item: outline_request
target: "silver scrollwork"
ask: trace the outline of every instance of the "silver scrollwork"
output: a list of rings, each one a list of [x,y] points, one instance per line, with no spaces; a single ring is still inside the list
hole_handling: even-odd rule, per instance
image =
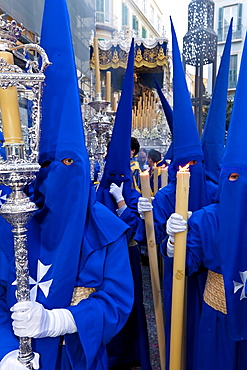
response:
[[[24,50],[22,55],[19,51],[18,55],[22,60],[26,61],[26,73],[17,66],[9,64],[0,57],[0,87],[6,89],[11,86],[16,86],[18,91],[20,91],[32,101],[32,125],[28,129],[28,138],[27,143],[14,144],[8,143],[5,145],[6,153],[6,160],[0,159],[0,183],[11,188],[12,191],[7,200],[2,206],[0,210],[0,214],[10,223],[13,228],[16,276],[17,289],[16,293],[18,301],[26,301],[30,300],[28,257],[27,238],[27,232],[26,225],[38,207],[24,194],[23,188],[34,180],[40,167],[38,163],[40,127],[41,115],[41,103],[43,84],[45,78],[44,71],[50,63],[44,50],[38,45],[32,44],[16,46],[16,39],[21,33],[22,28],[18,26],[15,21],[9,22],[0,17],[0,50],[6,50],[11,51],[15,54],[20,49]],[[32,360],[34,356],[32,349],[30,338],[20,338],[20,343],[18,360],[28,369],[32,369]],[[37,63],[37,60],[31,61],[25,58],[25,56],[28,50],[35,50],[39,55],[41,59],[41,63]]]

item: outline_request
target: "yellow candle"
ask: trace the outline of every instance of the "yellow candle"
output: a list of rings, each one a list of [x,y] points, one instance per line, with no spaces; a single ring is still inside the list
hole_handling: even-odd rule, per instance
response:
[[[112,110],[115,111],[116,111],[116,99],[114,93],[112,95]]]
[[[0,104],[2,119],[2,123],[4,139],[6,144],[18,143],[22,143],[22,134],[20,118],[19,106],[18,102],[17,87],[13,86],[6,89],[0,88]],[[0,54],[0,58],[2,58],[8,63],[13,65],[14,63],[13,56],[10,52],[6,52],[2,51]]]
[[[106,73],[106,101],[111,102],[111,73],[112,72],[108,71]]]
[[[95,65],[95,69],[96,87],[96,94],[99,93],[97,94],[101,93],[100,75],[99,58],[98,43],[98,39],[96,38],[94,38],[94,49]]]
[[[154,190],[154,196],[158,191],[158,179],[159,169],[156,165],[156,162],[154,165],[153,171],[154,169],[154,179],[153,183],[154,185],[153,184]]]
[[[170,370],[181,370],[182,352],[183,326],[184,316],[184,302],[185,280],[185,269],[186,247],[187,230],[183,232],[175,234],[174,241],[174,254],[173,277],[172,300],[171,329],[170,354]],[[188,210],[189,184],[190,174],[189,172],[178,171],[177,174],[176,199],[176,213],[182,215],[185,220],[187,220]]]
[[[161,184],[162,188],[166,186],[168,182],[168,167],[163,167],[162,165],[161,170]]]
[[[146,236],[148,249],[150,269],[151,281],[154,304],[154,306],[156,323],[158,340],[160,359],[161,370],[165,370],[165,342],[164,325],[162,304],[158,265],[157,253],[152,210],[147,212],[145,212],[145,222]],[[149,174],[148,171],[143,171],[145,172],[140,173],[140,177],[142,193],[142,196],[146,198],[151,202],[151,194]]]

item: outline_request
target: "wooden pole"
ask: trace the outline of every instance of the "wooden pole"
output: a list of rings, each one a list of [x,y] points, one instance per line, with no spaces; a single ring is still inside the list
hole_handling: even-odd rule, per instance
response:
[[[161,186],[162,188],[166,186],[168,182],[168,172],[167,168],[169,167],[163,167],[162,165],[161,170]]]
[[[106,73],[106,101],[110,102],[111,104],[111,73],[112,72],[108,71]]]
[[[156,162],[154,165],[153,171],[154,169],[154,179],[153,183],[154,185],[153,184],[154,196],[158,191],[158,179],[159,167],[156,166]]]
[[[150,269],[151,281],[154,304],[155,318],[156,322],[158,341],[160,358],[160,362],[161,370],[165,370],[165,354],[166,352],[165,343],[164,322],[162,305],[160,284],[158,267],[158,263],[156,245],[154,228],[152,211],[147,211],[149,212],[145,212],[145,223],[147,243],[148,249]],[[145,171],[140,174],[141,184],[142,196],[146,198],[151,202],[151,197],[149,173]]]
[[[184,328],[184,313],[185,279],[185,267],[186,247],[187,229],[186,231],[175,234],[174,239],[174,254],[173,277],[172,300],[171,327],[170,354],[170,370],[181,370],[182,356],[183,326]],[[187,220],[188,214],[189,180],[191,174],[188,172],[179,171],[177,174],[176,201],[176,208],[175,212],[183,216],[184,219]]]
[[[95,69],[96,87],[96,94],[101,94],[100,74],[99,59],[98,43],[98,39],[96,38],[94,38],[94,49],[95,65]]]

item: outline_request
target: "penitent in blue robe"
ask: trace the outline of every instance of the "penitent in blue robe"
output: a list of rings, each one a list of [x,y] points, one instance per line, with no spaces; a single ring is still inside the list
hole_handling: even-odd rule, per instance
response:
[[[164,294],[164,301],[165,321],[167,370],[169,369],[170,335],[171,312],[173,263],[173,259],[166,256],[166,244],[167,240],[166,227],[166,223],[171,214],[175,211],[176,182],[175,177],[177,166],[171,165],[168,170],[169,175],[171,180],[167,186],[161,189],[156,193],[155,198],[152,203],[156,242],[160,244],[160,249],[164,259],[164,280],[163,284]],[[202,293],[205,285],[206,277],[205,271],[200,271],[200,274],[190,276],[188,283],[188,305],[193,306],[193,311],[189,311],[187,316],[188,324],[195,328],[198,322],[201,310]],[[205,179],[202,163],[198,163],[191,167],[191,189],[189,203],[189,210],[194,211],[198,209],[208,201],[208,188]],[[187,332],[187,341],[188,345],[187,354],[187,367],[192,369],[194,365],[191,359],[195,340],[194,331]],[[136,240],[140,241],[143,239],[144,225],[138,227],[136,235]]]
[[[238,370],[247,368],[247,340],[239,341],[232,340],[229,334],[228,318],[226,314],[216,310],[203,301],[202,312],[197,337],[195,352],[196,358],[195,357],[196,369],[204,370],[208,369],[215,370]],[[217,203],[206,207],[194,213],[189,220],[189,231],[187,241],[186,265],[188,276],[199,269],[202,264],[208,269],[218,274],[222,274],[222,269],[218,246],[219,236],[219,204]]]
[[[89,215],[86,221],[79,254],[72,244],[69,249],[61,245],[61,253],[64,248],[64,254],[58,254],[56,249],[57,260],[50,263],[52,255],[52,245],[46,247],[41,243],[42,235],[38,211],[28,226],[29,264],[31,283],[31,297],[48,309],[65,307],[70,310],[75,320],[79,332],[65,336],[65,346],[61,346],[61,337],[37,339],[32,340],[33,351],[40,353],[40,369],[50,370],[89,369],[107,369],[108,365],[105,346],[126,322],[133,303],[133,284],[128,255],[128,246],[125,233],[127,228],[125,224],[99,203],[92,202]],[[0,222],[0,248],[0,359],[8,352],[18,348],[18,340],[13,333],[9,309],[16,302],[15,291],[17,287],[13,284],[16,280],[13,252],[13,237],[10,226],[1,217]],[[76,306],[70,306],[74,286],[92,287],[97,290],[87,299],[83,300]]]
[[[134,283],[134,304],[130,315],[124,327],[113,339],[107,346],[107,350],[109,358],[109,365],[117,369],[118,366],[125,364],[130,364],[133,366],[141,366],[141,370],[151,370],[151,367],[149,355],[149,347],[147,326],[146,317],[143,301],[142,275],[140,261],[140,250],[137,243],[131,243],[131,247],[129,244],[129,256]],[[140,194],[136,189],[131,189],[131,196],[129,202],[129,206],[121,213],[120,218],[123,221],[131,228],[127,235],[131,238],[135,238],[135,231],[142,222],[137,211],[137,204]]]

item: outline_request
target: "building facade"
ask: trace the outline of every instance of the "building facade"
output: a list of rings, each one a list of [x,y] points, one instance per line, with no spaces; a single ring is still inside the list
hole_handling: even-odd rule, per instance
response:
[[[164,30],[162,21],[163,15],[159,5],[159,1],[151,0],[96,0],[96,36],[100,39],[111,39],[115,31],[128,30],[135,31],[136,36],[142,38],[153,38],[161,36]]]
[[[78,76],[90,78],[90,69],[89,62],[90,58],[89,45],[89,41],[91,33],[95,28],[95,23],[94,19],[95,11],[95,0],[67,0],[67,3],[70,16],[71,28],[75,54],[77,68],[78,70]],[[40,37],[42,18],[43,14],[44,0],[37,0],[33,1],[27,0],[0,0],[0,12],[10,19],[15,19],[18,23],[22,23],[25,29],[21,41],[25,43],[32,42],[38,42]],[[54,13],[54,21],[56,20],[56,16]]]
[[[234,94],[237,82],[239,69],[240,65],[244,41],[247,29],[247,0],[238,1],[228,0],[214,0],[215,4],[215,30],[218,35],[217,58],[217,66],[219,66],[220,60],[223,50],[231,18],[233,18],[233,30],[231,52],[230,66],[229,77],[229,83],[228,88],[230,94]]]

